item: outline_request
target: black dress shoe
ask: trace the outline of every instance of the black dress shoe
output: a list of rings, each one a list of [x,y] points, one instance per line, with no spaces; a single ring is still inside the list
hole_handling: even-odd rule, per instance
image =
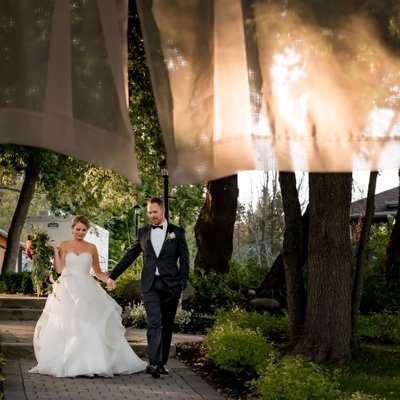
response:
[[[158,365],[157,368],[157,372],[162,375],[168,375],[169,373],[168,369],[163,365]]]
[[[153,365],[148,365],[146,368],[146,373],[151,375],[154,378],[160,378],[160,373],[158,371],[158,367]]]

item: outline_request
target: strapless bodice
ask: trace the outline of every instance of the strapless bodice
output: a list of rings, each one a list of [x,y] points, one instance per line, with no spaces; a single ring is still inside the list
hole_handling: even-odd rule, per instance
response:
[[[92,256],[89,252],[85,252],[77,254],[71,252],[67,252],[65,259],[65,263],[64,270],[62,275],[66,276],[71,275],[89,275],[91,270],[92,262]]]

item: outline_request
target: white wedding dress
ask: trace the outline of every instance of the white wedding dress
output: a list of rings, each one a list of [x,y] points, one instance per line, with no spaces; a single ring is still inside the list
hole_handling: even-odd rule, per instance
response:
[[[43,312],[36,325],[34,336],[34,348],[37,365],[28,372],[52,375],[58,377],[92,376],[97,375],[111,377],[115,374],[129,374],[142,371],[146,368],[146,363],[139,358],[131,348],[125,338],[125,330],[121,321],[121,307],[106,292],[90,274],[92,255],[86,252],[78,255],[71,253],[66,254],[64,271],[53,286],[53,293],[48,297]]]

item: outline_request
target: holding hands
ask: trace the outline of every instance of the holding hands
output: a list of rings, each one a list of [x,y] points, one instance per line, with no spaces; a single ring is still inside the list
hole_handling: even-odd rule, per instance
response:
[[[108,277],[107,283],[107,287],[106,285],[107,290],[114,290],[116,286],[116,282],[113,279],[109,278]]]

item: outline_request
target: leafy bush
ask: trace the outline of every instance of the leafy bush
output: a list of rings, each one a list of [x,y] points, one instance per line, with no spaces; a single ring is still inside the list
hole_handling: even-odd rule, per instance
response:
[[[400,312],[394,313],[385,312],[383,313],[374,313],[367,315],[361,315],[359,318],[359,326],[358,333],[360,338],[366,340],[380,342],[387,342],[399,344],[400,342]]]
[[[390,293],[387,289],[384,275],[381,269],[376,266],[366,265],[363,290],[360,307],[360,311],[364,314],[372,312],[380,312],[386,309],[396,309],[400,303],[399,298],[399,294]]]
[[[395,221],[395,218],[389,216],[389,223],[371,227],[371,236],[368,244],[369,254],[369,264],[366,266],[362,298],[360,307],[361,313],[380,312],[384,310],[398,310],[400,307],[400,293],[397,289],[393,290],[389,290],[385,281],[384,270],[384,257],[386,250]]]
[[[260,400],[336,400],[340,393],[336,373],[331,373],[317,364],[307,360],[303,357],[297,357],[287,356],[280,358],[274,355],[269,360],[265,369],[257,380],[252,380],[250,384],[252,388],[256,390],[260,396]]]
[[[275,337],[288,338],[288,320],[287,316],[273,316],[268,313],[261,314],[256,312],[248,312],[237,307],[230,310],[225,310],[221,309],[217,311],[216,316],[215,325],[223,325],[227,323],[233,322],[241,328],[247,328],[252,330],[263,336],[270,338]]]
[[[242,265],[236,262],[231,262],[230,265],[229,272],[227,275],[227,283],[231,288],[236,289],[248,289],[256,287],[262,282],[267,273],[267,267],[261,267],[255,263],[250,263],[246,265]]]
[[[248,328],[242,328],[233,322],[227,323],[214,326],[209,332],[205,338],[205,342],[209,357],[214,361],[216,365],[223,369],[233,372],[241,372],[247,370],[258,372],[264,368],[269,355],[274,352],[273,345],[256,332]]]
[[[143,302],[136,304],[129,304],[124,307],[122,315],[125,324],[138,328],[142,328],[146,327],[147,321],[147,317],[145,309]],[[179,304],[175,318],[175,325],[178,330],[182,329],[191,322],[191,312],[182,309],[181,303]]]
[[[242,304],[245,302],[245,298],[240,290],[234,290],[229,287],[226,274],[218,274],[214,272],[211,272],[207,274],[190,275],[190,283],[195,288],[196,292],[194,301],[191,303],[190,307],[193,311],[203,313],[213,313],[220,308],[231,308],[235,305]]]
[[[1,367],[6,363],[6,359],[4,355],[2,354],[0,354],[0,370],[1,372]],[[5,376],[0,373],[0,383],[6,379]],[[4,395],[1,391],[0,393],[0,400],[2,400],[4,399]]]
[[[179,303],[177,311],[174,322],[175,323],[175,327],[179,330],[183,330],[185,327],[191,323],[192,313],[191,311],[184,310],[182,307],[181,303]]]
[[[34,292],[31,275],[31,273],[27,271],[22,272],[4,272],[2,279],[2,292],[14,294],[18,293],[25,294],[33,294]]]
[[[351,394],[345,395],[344,394],[341,398],[340,396],[340,400],[382,400],[382,399],[375,395],[368,394],[361,392],[358,391]]]
[[[144,328],[147,323],[147,319],[146,312],[144,307],[143,302],[136,304],[129,304],[125,306],[123,310],[122,317],[125,323],[131,326],[138,328]]]
[[[130,283],[136,280],[140,279],[141,272],[143,264],[142,257],[139,257],[132,266],[131,266],[118,277],[116,284],[116,288],[108,293],[117,301],[122,302],[123,301],[125,288]]]
[[[48,285],[46,283],[48,277],[53,274],[52,264],[53,250],[44,245],[51,240],[47,232],[39,229],[38,229],[33,232],[32,239],[31,243],[34,250],[32,258],[32,278],[33,286],[34,290],[37,295],[42,295],[46,290]],[[54,277],[56,280],[57,278],[55,275]]]

